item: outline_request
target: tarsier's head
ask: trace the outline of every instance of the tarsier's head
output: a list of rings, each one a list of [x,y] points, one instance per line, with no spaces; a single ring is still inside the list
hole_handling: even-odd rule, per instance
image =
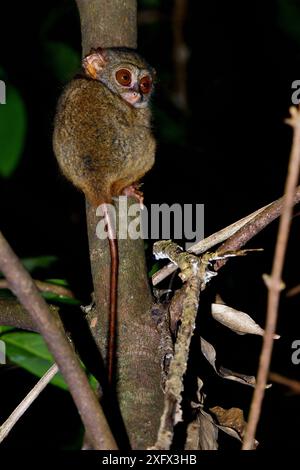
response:
[[[98,48],[93,50],[83,60],[83,67],[86,75],[93,79],[98,80],[107,86],[110,90],[118,95],[135,108],[143,108],[147,106],[153,89],[153,84],[155,73],[154,69],[152,68],[133,50],[122,48],[108,48],[106,49]]]

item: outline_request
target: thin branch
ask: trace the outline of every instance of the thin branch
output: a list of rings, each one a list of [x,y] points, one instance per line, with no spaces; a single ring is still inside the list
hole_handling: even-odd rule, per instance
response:
[[[49,292],[54,294],[58,296],[62,296],[67,297],[74,298],[74,296],[73,292],[69,289],[65,287],[58,285],[52,284],[48,282],[37,280],[33,280],[35,284],[39,291],[44,292]],[[9,287],[8,283],[6,279],[0,279],[0,289],[9,289]]]
[[[284,204],[284,197],[281,197],[265,209],[231,237],[223,244],[219,247],[218,251],[219,253],[226,252],[232,250],[238,250],[243,246],[251,239],[255,236],[274,220],[279,217],[283,210]],[[300,202],[300,185],[295,190],[292,201],[292,207]],[[229,260],[225,259],[216,263],[215,270],[220,269]]]
[[[187,66],[189,55],[189,51],[184,39],[184,29],[187,13],[187,0],[175,0],[173,12],[173,56],[175,76],[175,80],[174,101],[178,108],[185,112],[189,111],[188,110],[187,83]]]
[[[292,117],[287,121],[294,129],[293,141],[282,207],[282,213],[280,219],[277,240],[275,250],[272,272],[268,282],[268,293],[267,316],[265,332],[262,349],[260,357],[257,379],[257,385],[254,392],[250,409],[249,417],[242,448],[244,450],[248,450],[254,448],[254,440],[259,419],[269,370],[273,346],[273,337],[277,322],[278,310],[282,280],[281,279],[288,239],[292,216],[292,211],[295,199],[296,186],[299,178],[300,158],[300,111],[293,107],[290,111]]]
[[[183,303],[182,316],[182,320],[178,332],[175,348],[174,355],[171,361],[167,379],[165,383],[165,405],[161,420],[160,427],[158,433],[157,441],[153,449],[164,450],[169,450],[173,439],[174,427],[178,422],[182,421],[182,413],[181,404],[184,385],[183,380],[186,372],[190,346],[195,326],[195,321],[198,309],[200,296],[201,280],[200,276],[194,276],[186,283],[186,295]]]
[[[283,196],[275,201],[261,208],[242,219],[200,241],[187,250],[194,254],[199,254],[203,253],[219,243],[225,242],[218,250],[219,253],[234,250],[238,250],[273,221],[280,216],[283,206]],[[152,284],[155,286],[172,273],[176,271],[177,268],[172,262],[152,275]],[[300,203],[300,186],[298,186],[293,197],[293,205]],[[227,259],[216,262],[215,269],[217,270],[226,264]]]
[[[0,325],[5,326],[10,326],[26,330],[38,332],[37,326],[36,325],[26,309],[15,299],[0,299]],[[49,307],[53,315],[58,315],[59,308],[51,305]]]
[[[295,286],[287,291],[286,294],[287,297],[292,297],[297,295],[300,294],[300,285],[296,285],[298,286]]]
[[[21,417],[27,410],[48,384],[56,374],[59,370],[57,365],[53,364],[40,380],[37,383],[22,401],[15,409],[4,423],[0,427],[0,443],[4,440],[14,426]]]
[[[43,336],[47,345],[55,360],[69,388],[82,419],[84,425],[94,448],[106,450],[117,449],[116,444],[102,410],[83,370],[63,330],[60,320],[52,315],[45,301],[40,295],[33,281],[7,242],[0,231],[0,270],[6,278],[9,284],[11,289],[22,304],[28,311],[36,324],[37,328]]]
[[[191,246],[188,251],[192,253],[197,255],[201,254],[205,252],[214,246],[225,241],[239,230],[245,225],[266,209],[270,207],[273,204],[269,204],[259,209],[247,216],[215,233]],[[161,269],[152,276],[152,283],[154,286],[161,282],[165,278],[177,270],[177,266],[171,263]],[[300,186],[299,188],[299,197],[300,195]]]
[[[300,381],[299,381],[285,377],[280,374],[274,372],[270,372],[269,375],[269,380],[271,380],[271,381],[287,387],[293,392],[297,394],[300,394]]]
[[[204,282],[207,266],[203,261],[195,256],[185,252],[177,245],[169,240],[156,242],[153,248],[153,252],[156,258],[168,258],[177,264],[181,271],[180,276],[182,280],[187,282],[184,284],[185,294],[182,306],[182,310],[181,323],[179,328],[175,345],[174,355],[171,360],[168,376],[165,383],[165,398],[164,409],[161,419],[156,443],[152,449],[161,450],[166,450],[170,449],[173,437],[174,427],[178,422],[182,421],[182,413],[181,406],[183,387],[183,378],[187,368],[190,344],[195,326],[195,321],[198,309],[201,286]]]

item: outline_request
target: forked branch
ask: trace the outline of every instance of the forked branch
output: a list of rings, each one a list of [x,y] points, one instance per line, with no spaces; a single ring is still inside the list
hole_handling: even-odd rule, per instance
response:
[[[43,336],[47,345],[68,385],[94,449],[117,449],[116,444],[102,410],[83,370],[64,332],[59,318],[52,315],[45,301],[40,295],[34,282],[17,257],[0,231],[0,270],[6,278],[9,286],[12,291],[30,314],[40,332]]]

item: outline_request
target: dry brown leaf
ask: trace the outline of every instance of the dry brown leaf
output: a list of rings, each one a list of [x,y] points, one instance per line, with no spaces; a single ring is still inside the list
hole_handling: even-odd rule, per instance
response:
[[[246,425],[243,412],[241,409],[237,408],[224,409],[218,406],[214,406],[216,407],[210,408],[210,410],[216,418],[219,425],[226,426],[224,427],[229,427],[235,430],[242,436]]]
[[[193,422],[188,425],[187,432],[187,437],[186,441],[185,450],[218,450],[218,429],[213,422],[200,412],[197,417]]]
[[[247,424],[244,418],[244,415],[242,410],[238,408],[231,408],[227,410],[218,406],[214,407],[210,409],[217,421],[220,429],[221,429],[225,432],[233,437],[235,437],[242,441],[245,431]],[[255,446],[256,448],[259,442],[255,440]]]
[[[241,442],[246,423],[244,420],[243,412],[237,408],[233,408],[229,410],[225,410],[217,406],[211,409],[212,414],[206,412],[203,408],[205,395],[202,393],[203,382],[199,377],[198,379],[197,402],[192,402],[191,406],[195,411],[196,415],[194,420],[188,425],[187,432],[187,437],[185,446],[185,450],[218,450],[218,430],[222,431]]]
[[[229,426],[225,426],[217,423],[212,416],[212,415],[204,411],[201,406],[199,409],[199,414],[195,420],[188,427],[188,432],[185,450],[218,450],[218,444],[217,440],[218,436],[218,429],[224,432],[230,436],[242,442],[241,436],[237,430]],[[256,445],[259,443],[255,440]]]
[[[247,334],[264,335],[264,330],[247,314],[243,312],[222,304],[217,303],[213,303],[211,310],[212,315],[215,320],[227,327],[236,333],[242,335]],[[278,339],[281,337],[275,334],[273,339]]]
[[[218,450],[218,445],[217,439],[218,437],[218,430],[211,416],[202,410],[205,398],[205,394],[202,392],[203,382],[198,376],[197,381],[197,402],[191,402],[191,406],[195,414],[195,419],[188,425],[187,432],[187,437],[185,446],[185,450]]]
[[[255,377],[231,371],[230,369],[225,368],[221,366],[217,370],[216,363],[216,352],[213,346],[207,341],[204,338],[200,337],[200,342],[201,350],[204,356],[214,369],[217,374],[221,377],[225,379],[236,381],[243,384],[255,387],[256,383]],[[270,384],[265,387],[270,389],[271,385]]]

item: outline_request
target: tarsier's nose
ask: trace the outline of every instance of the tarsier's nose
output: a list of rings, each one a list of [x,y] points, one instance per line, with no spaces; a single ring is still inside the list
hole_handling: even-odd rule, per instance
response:
[[[131,104],[134,105],[140,101],[141,99],[141,95],[139,92],[132,89],[130,91],[126,92],[122,95],[125,100]]]
[[[130,99],[129,99],[132,104],[134,104],[138,102],[141,98],[141,94],[140,93],[136,91],[132,91],[131,94]]]

